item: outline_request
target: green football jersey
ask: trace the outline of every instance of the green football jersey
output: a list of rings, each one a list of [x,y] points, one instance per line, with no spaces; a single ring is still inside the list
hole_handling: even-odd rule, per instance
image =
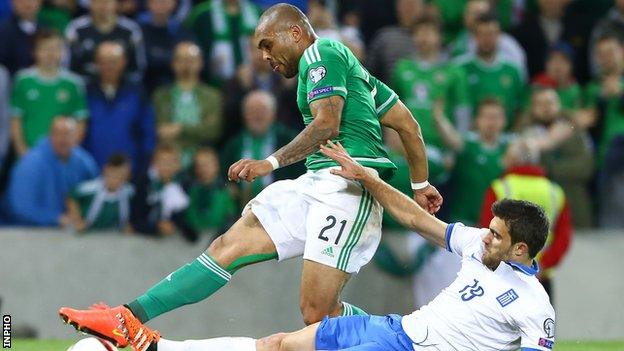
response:
[[[435,126],[432,110],[437,100],[444,100],[447,116],[454,116],[456,112],[467,108],[468,102],[466,81],[462,70],[454,64],[446,62],[441,62],[434,64],[430,64],[411,59],[398,61],[392,76],[392,86],[420,124],[422,134],[427,145],[432,145],[442,149],[444,144]]]
[[[88,225],[88,230],[119,229],[123,229],[129,220],[130,202],[134,192],[132,185],[125,185],[115,193],[107,191],[101,178],[96,179],[82,183],[69,195],[79,204],[81,215]]]
[[[606,98],[602,96],[602,85],[600,81],[593,81],[588,83],[586,88],[585,105],[590,108],[597,108],[600,102],[603,102],[602,129],[598,143],[598,158],[599,166],[602,166],[604,158],[613,139],[618,135],[624,134],[624,111],[622,108],[622,102],[620,96]],[[620,82],[621,89],[624,89],[624,77]]]
[[[526,83],[520,70],[515,64],[501,59],[497,59],[492,63],[487,63],[475,56],[468,55],[458,59],[458,63],[462,68],[466,74],[468,87],[468,95],[471,106],[473,110],[473,117],[480,102],[484,99],[490,97],[498,99],[505,106],[507,121],[507,129],[511,129],[514,125],[517,112],[524,104]]]
[[[41,77],[36,68],[30,68],[18,72],[16,78],[13,89],[11,99],[12,117],[21,119],[24,136],[27,146],[32,147],[39,139],[48,135],[53,118],[60,115],[73,117],[77,119],[83,119],[88,116],[84,86],[81,78],[67,71],[62,71],[54,78]]]
[[[381,176],[386,177],[390,176],[396,167],[388,158],[383,146],[381,126],[379,122],[377,109],[383,106],[377,106],[373,94],[377,84],[371,81],[371,76],[347,47],[337,41],[329,39],[317,39],[311,46],[306,49],[299,62],[299,70],[297,100],[298,106],[306,126],[312,122],[313,118],[309,105],[314,101],[332,96],[341,96],[345,101],[339,129],[339,135],[333,140],[340,142],[354,159],[363,165],[374,168],[379,171]],[[337,163],[323,155],[319,152],[307,156],[306,167],[310,170],[317,170],[338,165]]]
[[[467,225],[474,225],[478,223],[482,203],[485,193],[491,182],[500,176],[504,169],[502,160],[510,140],[509,136],[502,135],[497,145],[493,146],[484,144],[476,133],[470,132],[464,136],[464,149],[457,156],[455,167],[451,179],[453,199],[450,206],[451,221],[460,221]]]

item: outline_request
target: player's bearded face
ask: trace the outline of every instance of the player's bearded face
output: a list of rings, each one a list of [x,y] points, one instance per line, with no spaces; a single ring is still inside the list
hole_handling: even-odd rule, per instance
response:
[[[512,255],[512,248],[511,239],[506,225],[502,219],[495,217],[490,224],[490,232],[482,239],[485,249],[482,258],[482,263],[490,269],[493,270],[497,269],[501,261],[508,260]]]
[[[298,65],[300,57],[296,52],[297,45],[293,38],[288,31],[282,31],[274,33],[260,40],[259,48],[262,52],[263,60],[267,61],[271,69],[287,78],[291,78],[296,76],[298,72]]]

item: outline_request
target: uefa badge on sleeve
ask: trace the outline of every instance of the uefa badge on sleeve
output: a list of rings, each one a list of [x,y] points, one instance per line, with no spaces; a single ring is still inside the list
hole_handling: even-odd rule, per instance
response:
[[[326,68],[324,66],[320,66],[318,67],[310,70],[309,73],[309,79],[315,84],[317,83],[325,77],[327,72]]]

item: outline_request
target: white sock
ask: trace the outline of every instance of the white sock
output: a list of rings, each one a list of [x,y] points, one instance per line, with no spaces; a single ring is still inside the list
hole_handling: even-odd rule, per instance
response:
[[[157,351],[256,351],[255,340],[256,339],[244,337],[223,337],[219,338],[196,340],[172,341],[161,338],[157,346]]]

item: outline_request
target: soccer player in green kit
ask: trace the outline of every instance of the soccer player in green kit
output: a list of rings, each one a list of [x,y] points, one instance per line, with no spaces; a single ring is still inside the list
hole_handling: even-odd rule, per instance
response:
[[[327,315],[334,316],[365,313],[358,308],[342,301],[339,295],[347,280],[372,258],[381,237],[381,206],[359,183],[331,174],[330,169],[339,165],[319,152],[319,147],[329,140],[339,141],[358,162],[374,169],[383,177],[391,176],[395,166],[388,160],[382,142],[381,125],[397,130],[406,149],[415,201],[432,214],[439,209],[442,199],[437,190],[427,182],[428,174],[424,145],[418,124],[392,91],[368,73],[347,47],[336,41],[317,37],[304,14],[293,5],[279,4],[270,8],[262,15],[255,33],[255,41],[273,70],[288,78],[298,76],[298,103],[306,128],[289,143],[264,160],[242,159],[231,166],[227,174],[232,181],[250,181],[305,158],[308,172],[297,179],[275,182],[266,188],[246,206],[242,216],[227,232],[218,238],[197,259],[178,269],[135,300],[124,306],[106,307],[82,311],[64,307],[59,312],[63,320],[86,332],[105,338],[122,347],[128,346],[131,327],[176,308],[203,300],[224,286],[236,271],[244,266],[272,259],[282,260],[303,255],[304,260],[301,285],[300,306],[305,324],[317,322]],[[157,338],[155,334],[141,329],[138,336],[148,342]]]

